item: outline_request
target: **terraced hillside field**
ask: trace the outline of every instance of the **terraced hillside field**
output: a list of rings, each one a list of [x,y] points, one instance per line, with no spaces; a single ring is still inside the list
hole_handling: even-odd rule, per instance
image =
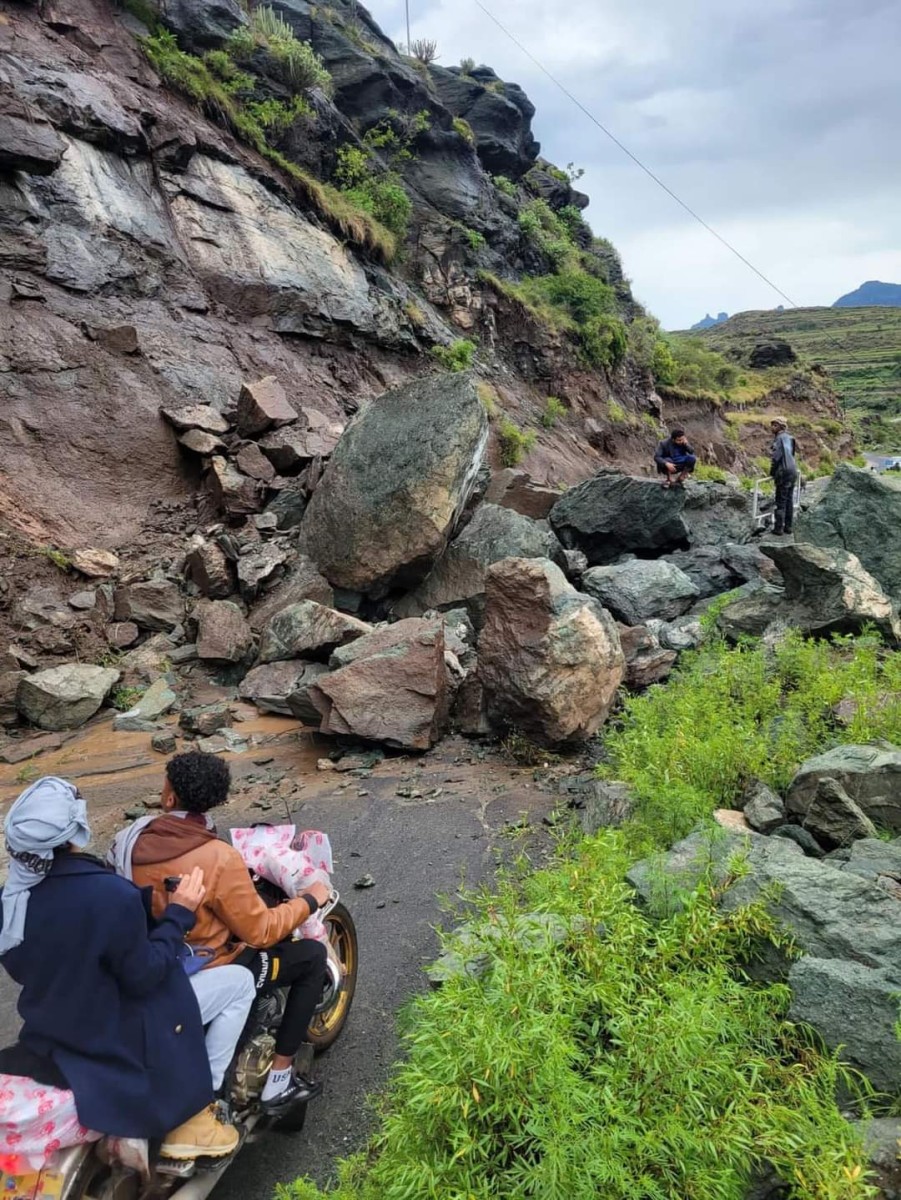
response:
[[[865,409],[886,417],[901,416],[901,308],[876,307],[856,308],[827,308],[823,307],[776,311],[754,311],[737,314],[724,323],[708,330],[690,334],[730,357],[746,362],[755,345],[777,339],[787,341],[805,365],[820,364],[828,370],[843,404],[849,408]]]

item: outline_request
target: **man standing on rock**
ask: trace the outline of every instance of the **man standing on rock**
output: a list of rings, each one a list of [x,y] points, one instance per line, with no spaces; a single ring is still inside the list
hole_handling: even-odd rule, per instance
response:
[[[666,477],[663,485],[666,489],[675,486],[682,486],[689,475],[694,471],[697,460],[682,428],[674,428],[671,432],[670,437],[660,442],[655,455],[655,460],[658,472]]]
[[[798,471],[796,458],[797,446],[795,439],[788,433],[786,421],[782,418],[774,418],[770,425],[775,438],[771,450],[771,475],[775,483],[775,512],[774,535],[792,534],[794,512],[794,493],[797,481]]]

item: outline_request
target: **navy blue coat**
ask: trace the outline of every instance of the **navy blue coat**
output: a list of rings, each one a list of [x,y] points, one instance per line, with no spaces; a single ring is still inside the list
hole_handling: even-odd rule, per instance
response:
[[[5,953],[0,962],[22,989],[17,1007],[24,1024],[19,1039],[26,1049],[53,1062],[74,1092],[79,1119],[87,1128],[110,1135],[152,1138],[164,1136],[212,1101],[212,1082],[197,999],[179,960],[185,935],[194,925],[194,915],[180,906],[170,906],[151,932],[142,891],[90,857],[71,853],[57,858],[48,876],[30,892],[23,944]]]

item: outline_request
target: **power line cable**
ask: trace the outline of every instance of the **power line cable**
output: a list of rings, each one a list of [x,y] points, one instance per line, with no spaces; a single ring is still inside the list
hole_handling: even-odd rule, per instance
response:
[[[476,4],[485,14],[560,91],[636,165],[696,221],[793,308],[801,307],[759,269],[744,255],[704,219],[648,167],[587,108],[486,6],[481,0],[475,0]]]

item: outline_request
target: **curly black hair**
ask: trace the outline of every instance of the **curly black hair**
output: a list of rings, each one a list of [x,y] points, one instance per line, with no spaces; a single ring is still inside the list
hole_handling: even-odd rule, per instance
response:
[[[231,782],[231,775],[229,765],[215,754],[193,751],[174,756],[168,763],[166,769],[167,778],[178,799],[180,807],[189,812],[202,814],[226,802]]]

